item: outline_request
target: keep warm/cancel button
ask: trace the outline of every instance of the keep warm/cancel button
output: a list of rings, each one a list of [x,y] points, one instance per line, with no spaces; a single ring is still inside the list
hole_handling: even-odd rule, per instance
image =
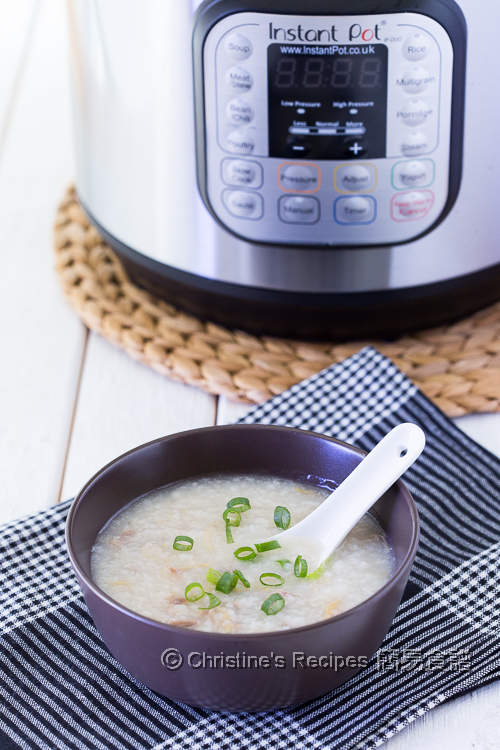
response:
[[[433,206],[435,197],[433,192],[429,190],[415,191],[400,193],[394,196],[391,202],[391,211],[392,219],[399,222],[412,221],[424,218],[429,212]]]

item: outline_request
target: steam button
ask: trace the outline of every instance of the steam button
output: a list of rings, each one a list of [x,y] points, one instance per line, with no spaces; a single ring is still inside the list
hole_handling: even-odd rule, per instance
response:
[[[430,46],[430,40],[428,36],[421,32],[415,32],[406,39],[403,46],[403,53],[406,58],[411,61],[419,61],[423,59],[428,55]]]
[[[225,50],[228,56],[235,60],[242,61],[247,59],[253,54],[253,46],[250,40],[240,33],[236,32],[229,35],[226,39],[224,45]]]
[[[231,100],[226,107],[226,118],[229,123],[236,126],[248,124],[254,119],[254,109],[250,104],[242,99],[237,98]]]
[[[255,148],[255,141],[253,136],[245,128],[239,128],[229,133],[226,139],[226,145],[228,150],[234,153],[251,155]]]
[[[250,72],[240,66],[234,66],[227,71],[226,76],[226,83],[229,89],[243,93],[249,91],[253,85],[253,78]]]
[[[223,195],[223,200],[226,207],[231,214],[236,217],[255,220],[261,218],[263,214],[263,199],[259,194],[238,190],[226,190]]]
[[[429,151],[429,142],[425,135],[420,131],[412,131],[406,136],[401,145],[401,150],[404,155],[410,157],[418,156]]]

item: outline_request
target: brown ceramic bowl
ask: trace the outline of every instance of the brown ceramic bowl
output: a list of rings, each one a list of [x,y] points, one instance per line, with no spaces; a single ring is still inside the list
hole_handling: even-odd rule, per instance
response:
[[[112,461],[90,480],[75,499],[68,516],[66,535],[70,558],[94,622],[110,651],[131,674],[155,691],[172,699],[211,709],[233,711],[263,711],[300,703],[327,693],[356,674],[379,647],[390,626],[403,593],[418,544],[419,530],[417,509],[409,492],[402,482],[394,486],[377,502],[372,511],[387,535],[395,556],[395,571],[388,583],[361,604],[337,616],[295,629],[247,635],[206,633],[156,622],[131,611],[109,597],[93,583],[90,574],[90,554],[98,532],[114,514],[135,498],[151,490],[177,481],[216,473],[265,474],[300,480],[309,476],[324,477],[339,483],[355,468],[365,454],[351,446],[317,434],[287,428],[256,425],[235,425],[194,430],[162,438],[137,448]],[[224,666],[200,668],[200,663],[215,664],[211,658],[224,654]],[[323,657],[318,666],[304,666],[308,657]],[[329,666],[335,654],[338,668]],[[233,668],[239,658],[242,668]],[[342,667],[339,657],[347,662]]]

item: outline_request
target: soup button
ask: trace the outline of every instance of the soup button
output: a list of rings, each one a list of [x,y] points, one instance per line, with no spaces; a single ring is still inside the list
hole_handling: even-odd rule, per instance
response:
[[[393,220],[400,222],[418,220],[424,218],[430,211],[434,203],[434,193],[429,190],[413,191],[399,194],[394,196],[391,202],[391,212]]]
[[[223,195],[223,200],[226,207],[233,216],[240,218],[257,220],[261,218],[263,214],[263,199],[259,194],[238,190],[226,190]]]

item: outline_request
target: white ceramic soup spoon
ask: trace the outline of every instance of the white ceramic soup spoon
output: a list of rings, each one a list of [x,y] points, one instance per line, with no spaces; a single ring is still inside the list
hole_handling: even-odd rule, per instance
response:
[[[425,446],[425,434],[421,428],[411,423],[403,423],[391,430],[360,463],[352,472],[317,508],[298,524],[272,537],[266,541],[277,540],[282,548],[302,554],[301,547],[307,560],[309,572],[316,570],[334,551],[363,516],[374,504],[402,475],[419,457]]]

